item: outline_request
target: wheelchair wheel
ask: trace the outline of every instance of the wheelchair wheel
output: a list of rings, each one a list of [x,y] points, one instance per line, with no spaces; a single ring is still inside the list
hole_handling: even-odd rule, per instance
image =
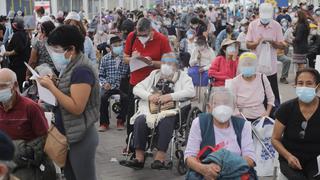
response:
[[[189,112],[186,124],[185,140],[185,144],[187,143],[190,130],[192,123],[192,122],[202,111],[197,107],[192,107],[190,111]]]

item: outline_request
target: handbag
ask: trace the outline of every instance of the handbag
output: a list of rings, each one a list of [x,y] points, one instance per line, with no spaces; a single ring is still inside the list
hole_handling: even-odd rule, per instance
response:
[[[59,132],[59,130],[52,124],[49,129],[47,137],[44,148],[45,153],[57,164],[60,168],[65,166],[66,160],[67,159],[68,145],[66,136],[65,136]]]
[[[270,75],[270,73],[272,73],[272,63],[271,54],[271,47],[270,43],[262,43],[257,47],[258,55],[258,72],[268,75]]]
[[[164,104],[157,104],[153,102],[149,101],[149,109],[151,114],[155,114],[165,110],[174,109],[176,106],[175,102],[173,101],[168,102]]]

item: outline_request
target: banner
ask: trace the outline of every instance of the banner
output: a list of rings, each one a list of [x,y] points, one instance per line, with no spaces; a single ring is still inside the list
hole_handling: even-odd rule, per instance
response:
[[[274,7],[288,7],[288,0],[260,0],[260,3],[264,3],[264,2],[272,4]]]
[[[45,10],[45,14],[47,15],[51,14],[50,5],[50,1],[35,1],[34,4],[34,10],[39,9],[37,8],[43,7]]]

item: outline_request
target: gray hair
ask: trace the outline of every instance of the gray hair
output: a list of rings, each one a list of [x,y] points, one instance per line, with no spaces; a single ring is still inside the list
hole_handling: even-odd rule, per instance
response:
[[[12,84],[16,82],[17,82],[17,76],[15,72],[14,72],[10,69],[6,68],[2,68],[1,70],[0,68],[0,73],[2,71],[7,74],[8,74],[8,75],[10,78],[9,82],[8,80],[7,82]],[[1,83],[7,83],[5,82],[0,82]]]
[[[151,22],[149,19],[145,18],[142,18],[138,21],[137,26],[137,31],[141,32],[150,31],[151,31]]]
[[[209,102],[207,102],[211,105],[213,105],[213,103],[218,103],[213,101],[217,101],[217,98],[222,98],[218,100],[223,100],[223,104],[226,105],[232,105],[232,107],[235,107],[235,98],[233,94],[230,89],[223,87],[219,87],[217,88],[213,88],[212,93],[210,95]]]

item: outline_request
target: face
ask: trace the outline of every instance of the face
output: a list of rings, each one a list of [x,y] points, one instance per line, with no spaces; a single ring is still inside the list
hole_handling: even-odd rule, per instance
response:
[[[233,31],[233,26],[229,25],[227,25],[226,30],[228,33],[232,33]]]
[[[70,20],[65,22],[66,25],[70,25],[77,26],[77,21],[73,20]]]
[[[64,55],[66,59],[70,59],[72,56],[76,54],[75,50],[73,49],[76,49],[72,46],[71,46],[72,48],[68,49],[70,50],[67,50],[64,48],[60,46],[51,46],[50,45],[49,50],[54,52],[55,53],[64,53]]]
[[[212,112],[212,110],[216,107],[223,105],[228,106],[232,108],[236,107],[235,106],[231,98],[227,95],[223,95],[219,94],[220,95],[214,95],[214,96],[211,100],[211,101],[208,105],[208,112]]]
[[[308,87],[313,88],[317,87],[317,85],[314,77],[311,73],[307,72],[303,72],[305,73],[301,73],[297,78],[296,87]]]
[[[198,26],[198,24],[190,24],[190,26],[192,29],[196,29]]]

